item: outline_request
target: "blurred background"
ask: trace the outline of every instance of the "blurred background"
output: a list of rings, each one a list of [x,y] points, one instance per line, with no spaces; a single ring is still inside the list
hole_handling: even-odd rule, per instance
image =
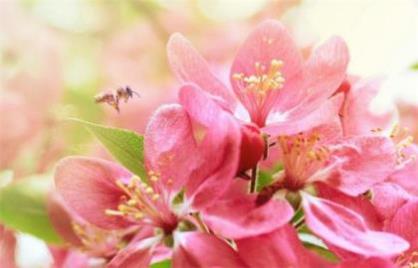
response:
[[[341,35],[349,46],[351,57],[349,73],[361,76],[380,76],[385,78],[381,91],[373,104],[376,113],[383,112],[394,105],[398,105],[401,125],[409,127],[412,135],[418,136],[418,0],[284,0],[278,1],[254,0],[108,0],[104,1],[94,0],[0,0],[0,188],[14,180],[35,175],[48,176],[59,157],[72,154],[103,154],[100,148],[84,130],[66,121],[69,116],[142,132],[151,113],[160,104],[175,101],[177,84],[169,70],[164,47],[171,33],[180,32],[189,38],[220,75],[226,77],[236,50],[254,25],[267,18],[280,19],[290,30],[301,49],[308,52],[315,45],[333,35]],[[45,245],[34,237],[18,234],[17,239],[18,250],[17,254],[19,267],[47,267],[51,259]],[[121,86],[129,86],[142,95],[121,106],[120,114],[109,106],[94,104],[94,96],[101,92],[109,92]]]

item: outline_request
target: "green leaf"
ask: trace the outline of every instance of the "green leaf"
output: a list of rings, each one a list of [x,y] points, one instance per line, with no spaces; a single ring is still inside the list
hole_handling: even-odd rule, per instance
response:
[[[150,267],[153,268],[171,268],[171,260],[167,259],[169,260],[166,260],[152,264]]]
[[[16,182],[8,185],[0,190],[0,222],[9,227],[16,230],[33,235],[49,243],[56,244],[62,243],[62,240],[56,232],[52,224],[49,219],[47,208],[47,196],[51,186],[52,181],[51,178],[43,176],[36,176],[28,178],[20,179]]]
[[[322,240],[316,236],[312,234],[304,233],[298,233],[299,238],[302,242],[305,247],[315,252],[323,257],[328,260],[335,263],[339,260],[337,256],[329,250]]]
[[[77,119],[70,119],[73,121],[80,123],[98,139],[112,155],[117,160],[124,166],[132,172],[140,177],[141,179],[146,181],[147,175],[144,162],[143,149],[143,137],[138,135],[134,132],[125,129],[113,128]]]
[[[410,70],[417,71],[418,71],[418,62],[417,62],[413,64],[412,64],[410,68],[412,69]]]
[[[274,179],[273,176],[276,173],[283,169],[283,166],[280,164],[278,164],[269,170],[260,170],[258,175],[257,186],[257,192],[258,192],[264,187],[272,183]]]
[[[319,255],[323,257],[329,261],[335,263],[339,262],[339,259],[334,253],[327,249],[308,242],[304,242],[303,245],[307,248],[315,252]]]

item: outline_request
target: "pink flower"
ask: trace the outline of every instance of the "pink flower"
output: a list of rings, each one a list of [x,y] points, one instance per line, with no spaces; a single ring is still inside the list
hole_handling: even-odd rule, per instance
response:
[[[347,268],[356,267],[367,268],[371,267],[392,268],[396,266],[389,260],[375,257],[369,258],[358,257],[347,261],[343,261],[337,264],[332,263],[323,259],[303,246],[294,229],[287,225],[270,233],[254,237],[242,239],[236,241],[237,246],[240,256],[249,267],[287,267],[310,268]]]
[[[347,207],[342,206],[332,201],[312,196],[309,189],[309,184],[318,187],[318,182],[322,182],[345,193],[354,196],[364,193],[374,185],[385,180],[395,168],[395,148],[391,140],[384,137],[362,136],[345,139],[335,139],[338,129],[331,125],[315,128],[311,133],[301,134],[294,136],[279,136],[278,142],[282,151],[282,159],[284,168],[277,176],[277,181],[260,192],[257,200],[259,204],[263,204],[279,191],[299,193],[303,210],[305,214],[305,222],[311,230],[329,244],[363,256],[391,257],[405,251],[408,247],[408,243],[399,237],[392,234],[373,230],[365,223],[361,215]],[[333,137],[334,140],[328,141],[326,137]],[[298,199],[294,205],[298,207]]]
[[[396,112],[395,108],[382,114],[378,114],[372,111],[371,106],[372,101],[380,91],[381,79],[362,79],[351,77],[340,86],[339,91],[344,92],[345,96],[344,103],[341,112],[341,121],[344,133],[345,136],[366,135],[378,129],[387,129],[390,125],[392,119],[394,118]]]
[[[114,256],[119,249],[120,245],[127,242],[127,238],[125,236],[130,233],[118,230],[105,230],[97,227],[87,222],[82,218],[80,217],[66,205],[58,194],[53,192],[48,196],[48,215],[52,224],[57,232],[71,248],[71,250],[66,250],[66,248],[60,248],[55,245],[53,249],[57,252],[61,252],[57,256],[56,262],[60,263],[67,259],[76,259],[78,260],[92,258],[110,258]],[[76,253],[82,251],[83,254]]]
[[[160,250],[166,251],[174,246],[172,254],[174,267],[194,267],[197,261],[207,265],[229,266],[233,263],[240,267],[236,252],[227,244],[214,236],[194,231],[201,228],[200,219],[192,214],[195,209],[202,209],[211,205],[231,184],[238,167],[239,148],[241,139],[239,126],[237,122],[210,99],[195,95],[196,91],[192,86],[184,86],[180,92],[180,100],[184,107],[177,105],[164,106],[158,110],[149,123],[145,136],[145,159],[149,173],[147,184],[123,168],[110,162],[92,158],[72,157],[62,160],[56,170],[55,178],[57,189],[69,206],[86,221],[103,229],[131,230],[133,235],[139,230],[143,233],[137,234],[126,248],[120,251],[110,263],[108,267],[128,267],[134,263],[138,267],[144,267],[158,258]],[[226,258],[218,258],[214,256],[223,256]],[[214,253],[208,255],[208,250]]]
[[[383,183],[374,187],[372,190],[373,195],[372,202],[375,206],[377,211],[383,219],[385,223],[383,229],[387,231],[396,234],[405,239],[410,243],[410,248],[401,255],[396,258],[396,262],[403,267],[412,267],[418,264],[418,230],[416,227],[416,223],[418,220],[418,197],[408,193],[401,187],[392,183]]]
[[[233,92],[224,85],[211,71],[207,63],[197,52],[186,39],[179,34],[174,34],[168,44],[168,55],[173,71],[182,82],[192,82],[202,89],[208,92],[224,107],[240,119],[250,121],[263,128],[264,132],[273,135],[294,134],[308,129],[327,121],[337,113],[341,102],[340,96],[330,98],[344,79],[346,67],[348,62],[348,52],[345,44],[340,38],[334,37],[316,49],[308,60],[304,62],[292,39],[284,27],[277,21],[266,21],[258,26],[251,34],[239,50],[232,66],[230,76]]]
[[[395,171],[389,176],[388,181],[398,184],[411,194],[418,196],[418,145],[414,144],[411,144],[412,138],[409,136],[396,144],[397,148],[398,156],[397,160],[398,164]]]
[[[80,253],[82,252],[73,251],[68,249],[64,249],[52,247],[49,247],[49,250],[53,258],[53,263],[52,268],[88,268],[92,266],[89,263],[89,258],[87,255]]]
[[[254,237],[241,239],[236,241],[237,247],[241,258],[246,262],[249,267],[286,267],[315,268],[331,267],[330,263],[327,262],[305,248],[304,248],[299,239],[296,232],[292,227],[286,225],[281,228],[269,233]]]

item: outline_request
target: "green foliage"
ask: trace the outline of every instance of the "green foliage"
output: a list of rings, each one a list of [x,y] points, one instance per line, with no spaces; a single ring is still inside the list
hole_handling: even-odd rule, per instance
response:
[[[79,123],[85,127],[89,131],[102,143],[113,157],[129,170],[140,177],[143,181],[147,179],[147,173],[145,168],[143,150],[143,137],[138,135],[134,132],[123,129],[106,127],[107,126],[100,125],[77,119],[71,119],[71,120]]]
[[[303,243],[304,246],[310,250],[315,252],[326,259],[331,262],[337,263],[339,260],[337,256],[328,249],[326,245],[322,242],[322,240],[315,236],[315,235],[307,233],[299,233],[299,237]]]
[[[166,260],[159,262],[155,263],[150,266],[152,268],[171,268],[171,260]]]
[[[51,184],[51,180],[49,177],[35,176],[24,179],[21,179],[14,183],[12,183],[5,187],[0,189],[0,222],[5,225],[13,229],[33,235],[49,243],[56,244],[62,243],[61,239],[55,231],[48,215],[47,206],[47,197]]]
[[[337,256],[334,253],[327,249],[311,243],[307,242],[306,242],[304,243],[303,243],[305,247],[315,252],[319,255],[323,257],[329,261],[335,263],[337,263],[339,260]]]
[[[13,177],[13,171],[11,170],[3,170],[1,171],[0,172],[0,188],[1,188],[7,185],[12,181]]]
[[[414,63],[411,67],[410,66],[411,70],[418,71],[418,62]]]
[[[258,176],[257,184],[256,189],[258,193],[263,187],[264,187],[272,183],[273,181],[273,175],[283,169],[283,167],[281,164],[277,164],[277,165],[269,170],[260,170]]]

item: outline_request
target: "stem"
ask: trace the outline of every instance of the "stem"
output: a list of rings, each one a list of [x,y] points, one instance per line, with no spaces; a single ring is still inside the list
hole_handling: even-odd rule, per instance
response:
[[[254,193],[256,190],[258,170],[258,165],[257,165],[252,169],[251,174],[251,180],[250,189],[250,193]]]
[[[302,227],[305,222],[305,219],[303,215],[298,221],[294,223],[294,228],[298,230],[301,226]]]
[[[200,217],[196,212],[194,215],[193,215],[196,221],[196,222],[201,230],[207,233],[209,233],[209,231],[207,227],[203,222]]]

